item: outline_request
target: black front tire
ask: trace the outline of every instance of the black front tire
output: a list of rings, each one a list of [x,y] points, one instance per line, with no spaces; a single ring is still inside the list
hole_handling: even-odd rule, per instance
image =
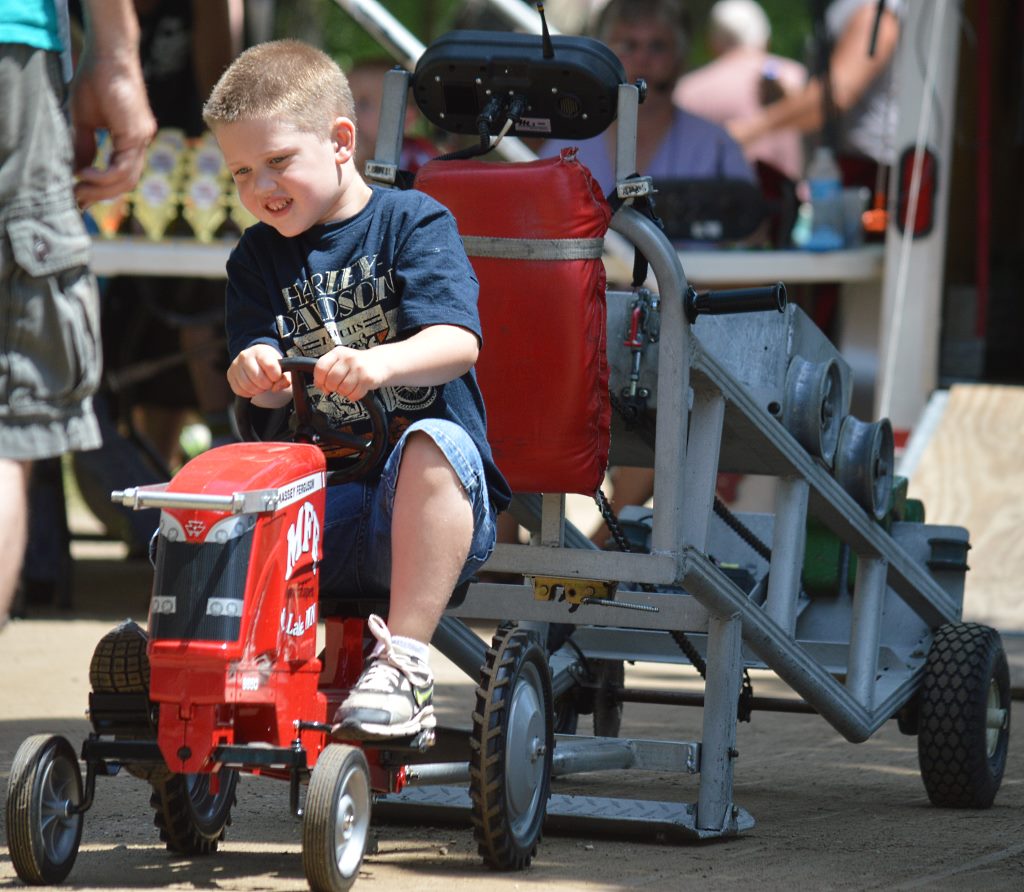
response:
[[[545,652],[531,635],[512,626],[504,626],[495,634],[479,679],[470,745],[470,791],[474,832],[480,854],[487,865],[497,870],[520,870],[529,866],[541,838],[550,787],[554,734],[550,673]]]
[[[999,633],[992,628],[974,623],[947,624],[937,630],[927,658],[920,694],[918,721],[918,750],[921,773],[929,798],[934,805],[957,808],[987,808],[991,806],[1001,783],[1006,764],[1010,727],[1010,686],[1008,664]]]
[[[225,834],[226,827],[231,823],[231,810],[236,801],[238,773],[235,769],[223,768],[215,775],[206,773],[185,775],[175,774],[151,782],[152,790],[150,804],[155,811],[154,824],[160,829],[160,837],[169,851],[179,854],[205,855],[214,853]]]
[[[83,814],[71,811],[83,802],[82,779],[77,757],[71,745],[64,737],[44,734],[27,738],[16,752],[10,772],[6,808],[6,823],[9,853],[18,876],[29,885],[54,885],[62,882],[71,870],[77,855],[82,834]]]

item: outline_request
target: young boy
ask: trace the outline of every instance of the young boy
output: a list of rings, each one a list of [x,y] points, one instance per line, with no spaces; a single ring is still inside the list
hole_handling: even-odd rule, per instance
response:
[[[391,595],[388,622],[371,616],[369,626],[378,641],[359,680],[334,717],[334,734],[345,739],[383,739],[408,736],[435,725],[427,647],[452,591],[484,562],[493,548],[495,515],[509,503],[508,487],[494,463],[486,440],[483,404],[472,369],[479,351],[478,285],[449,211],[421,192],[370,188],[355,168],[356,128],[351,90],[340,68],[322,52],[292,39],[259,44],[244,52],[224,73],[204,107],[204,119],[218,140],[244,206],[260,220],[246,231],[229,259],[226,308],[231,390],[259,406],[274,408],[289,401],[290,376],[281,372],[281,355],[319,356],[313,376],[313,403],[339,425],[358,425],[363,417],[354,403],[375,389],[387,411],[392,446],[378,478],[328,487],[320,588],[357,597]]]

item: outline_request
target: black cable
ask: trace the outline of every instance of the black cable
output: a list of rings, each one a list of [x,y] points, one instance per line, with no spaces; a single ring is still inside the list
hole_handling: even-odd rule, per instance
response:
[[[673,640],[688,659],[697,670],[701,677],[706,681],[706,664],[699,652],[687,636],[682,632],[672,630],[669,633]]]
[[[822,137],[822,144],[834,150],[838,143],[838,115],[834,104],[831,77],[831,66],[832,44],[826,23],[826,12],[827,0],[813,0],[813,27],[815,51],[815,73],[822,85],[822,112],[823,116]]]
[[[597,489],[594,497],[602,516],[620,551],[630,553],[630,548],[617,519],[603,491]],[[706,681],[706,663],[693,643],[684,632],[677,630],[668,630],[672,639],[691,663],[696,668],[702,679]],[[741,690],[739,696],[737,710],[738,721],[750,722],[754,692],[748,670],[744,666]],[[736,524],[740,527],[763,548],[765,547],[737,519],[733,518]],[[640,588],[645,591],[656,592],[656,586],[641,583]],[[723,503],[722,508],[727,514],[731,514]]]
[[[877,38],[883,13],[885,9],[886,0],[878,0],[872,28],[871,37],[869,45],[869,55],[872,59],[875,54],[877,42]]]
[[[492,95],[485,104],[478,115],[476,121],[477,128],[480,141],[478,145],[468,147],[438,156],[435,160],[443,161],[452,160],[462,160],[483,155],[490,151],[494,147],[491,143],[491,133],[497,131],[499,122],[504,122],[507,118],[508,101],[502,96]]]
[[[719,497],[715,495],[713,509],[716,515],[762,558],[770,564],[771,558],[771,551],[749,528],[744,525]]]

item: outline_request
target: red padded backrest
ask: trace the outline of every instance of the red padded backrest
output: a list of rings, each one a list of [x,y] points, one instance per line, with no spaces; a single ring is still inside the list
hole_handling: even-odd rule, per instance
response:
[[[484,255],[507,250],[520,255],[561,249],[591,251],[596,243],[607,231],[611,213],[598,184],[570,152],[561,157],[524,163],[490,163],[473,160],[428,162],[417,174],[416,187],[436,198],[453,212],[479,280],[483,345],[476,370],[487,408],[488,437],[497,463],[515,492],[592,493],[600,486],[607,465],[610,421],[606,343],[605,271],[599,254],[583,259],[511,259]],[[527,240],[507,244],[493,239]]]

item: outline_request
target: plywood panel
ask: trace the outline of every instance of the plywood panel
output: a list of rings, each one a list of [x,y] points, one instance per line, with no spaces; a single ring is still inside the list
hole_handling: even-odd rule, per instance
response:
[[[951,388],[945,410],[917,465],[909,484],[910,496],[924,501],[927,522],[965,526],[969,530],[971,546],[964,604],[964,618],[989,624],[1004,630],[1024,630],[1024,425],[1024,388],[992,385],[958,385]]]

